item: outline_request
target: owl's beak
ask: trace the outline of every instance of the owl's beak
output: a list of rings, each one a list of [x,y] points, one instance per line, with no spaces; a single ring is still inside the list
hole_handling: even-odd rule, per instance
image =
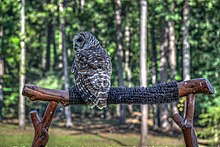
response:
[[[78,51],[79,47],[76,43],[75,46],[75,51]]]

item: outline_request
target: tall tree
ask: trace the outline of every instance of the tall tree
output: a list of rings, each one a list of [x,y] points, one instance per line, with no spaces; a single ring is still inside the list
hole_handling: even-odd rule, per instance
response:
[[[161,66],[160,77],[160,82],[166,82],[168,78],[167,69],[167,59],[168,43],[168,29],[166,23],[163,21],[162,29],[160,35],[161,42],[160,43],[160,55],[161,53],[160,62]],[[170,126],[171,127],[168,121],[168,116],[169,116],[167,104],[162,104],[159,106],[160,110],[160,120],[159,124],[163,131],[167,131],[170,130]]]
[[[182,54],[183,58],[182,56],[183,68],[183,80],[189,80],[190,78],[190,53],[189,36],[189,23],[190,25],[189,16],[190,11],[189,6],[189,2],[188,0],[184,0],[183,13],[183,47],[182,51],[184,52]],[[186,100],[184,104],[185,106],[186,108]],[[186,111],[186,109],[183,110]],[[186,114],[185,112],[184,114]]]
[[[152,79],[152,83],[153,85],[157,83],[158,81],[158,73],[157,58],[157,51],[156,44],[155,29],[153,22],[151,25],[152,27],[150,33],[151,31],[151,46],[152,52],[151,50],[152,54],[152,77],[151,75]],[[153,117],[154,123],[153,128],[156,129],[160,126],[158,126],[159,124],[158,125],[159,114],[158,116],[159,112],[158,107],[157,105],[153,105],[153,107],[154,119]]]
[[[131,69],[129,64],[130,60],[130,43],[131,35],[129,26],[126,26],[125,29],[125,38],[126,44],[125,59],[125,67],[126,77],[127,85],[130,86],[131,86],[131,78],[132,74]],[[132,105],[128,105],[128,109],[130,113],[132,113],[133,109]]]
[[[176,66],[176,54],[175,39],[174,25],[174,21],[171,19],[169,19],[168,22],[168,26],[169,34],[168,32],[169,38],[169,54],[170,70],[170,76],[171,80],[175,80]]]
[[[174,21],[172,18],[172,17],[168,20],[168,27],[169,43],[169,55],[170,71],[170,78],[172,81],[175,80],[176,70],[176,48],[175,39],[176,41],[175,36],[175,25]],[[175,102],[171,104],[172,112],[173,114],[178,113],[178,110]],[[175,4],[173,1],[170,6],[171,6],[170,11],[171,9],[171,15],[172,16],[174,11],[175,9]],[[173,121],[172,125],[175,125],[175,122]]]
[[[47,41],[46,56],[46,64],[45,71],[49,71],[50,70],[51,60],[51,51],[50,47],[51,43],[52,32],[52,28],[51,21],[49,21],[47,27]],[[50,17],[49,19],[51,19]]]
[[[83,25],[84,27],[83,22],[83,16],[84,12],[85,0],[80,0],[79,3],[80,6],[79,7],[80,13],[79,18],[79,22],[80,30],[83,31],[84,30]]]
[[[121,0],[115,0],[115,18],[116,32],[116,36],[117,50],[117,54],[118,70],[117,68],[118,74],[118,86],[123,86],[123,69],[122,64],[123,54],[122,39],[123,35],[122,37],[121,20],[122,20],[121,17]],[[125,112],[125,108],[126,108],[124,104],[121,104],[120,107],[120,115],[119,122],[120,124],[124,124],[125,122],[126,116]]]
[[[68,90],[69,86],[69,80],[68,67],[67,54],[65,38],[66,34],[65,36],[65,21],[63,13],[65,4],[65,0],[60,0],[59,4],[60,16],[61,14],[60,19],[60,36],[61,40],[60,45],[62,49],[63,61],[63,68],[64,80],[64,84],[65,90]],[[70,106],[64,108],[64,112],[66,117],[66,127],[70,127],[73,126],[71,117],[71,113]]]
[[[54,59],[53,68],[56,69],[57,69],[58,63],[57,49],[55,35],[55,29],[53,24],[52,26],[52,41],[53,47]]]
[[[4,62],[2,57],[0,57],[0,122],[2,119],[2,114],[3,100],[3,81],[4,67]]]
[[[0,122],[2,119],[2,114],[3,100],[3,81],[4,67],[4,62],[3,57],[0,56]],[[3,31],[3,27],[4,26],[0,25],[0,54],[2,54],[2,45]],[[2,17],[0,17],[0,22],[2,21]]]
[[[47,1],[51,6],[49,13],[49,16],[47,26],[47,41],[46,58],[46,62],[45,71],[49,71],[51,66],[51,59],[52,61],[51,54],[51,43],[53,46],[53,68],[56,69],[57,67],[58,62],[57,57],[56,42],[55,35],[54,22],[55,24],[54,9],[54,0],[49,0]]]
[[[19,127],[20,129],[24,129],[25,127],[25,98],[22,94],[22,92],[25,82],[25,72],[26,74],[25,65],[25,56],[26,52],[25,43],[25,0],[21,0],[20,20],[21,27],[20,38],[20,45],[21,49],[20,60],[20,68],[19,77],[20,75],[19,84],[19,115],[18,113],[19,121]]]
[[[146,87],[147,85],[147,68],[146,70],[147,62],[147,1],[145,0],[141,0],[140,2],[141,6],[140,31],[140,45],[141,49],[140,54],[140,86]],[[141,135],[140,146],[147,146],[147,140],[148,128],[147,124],[148,116],[148,106],[146,105],[141,105]]]
[[[130,59],[130,41],[131,37],[130,30],[129,26],[126,26],[125,29],[125,38],[126,44],[125,59],[125,65],[126,79],[129,86],[131,86],[130,83],[131,85],[130,81],[131,83],[131,75],[132,77],[131,69],[129,65]]]
[[[183,13],[183,80],[189,80],[190,78],[190,53],[189,36],[189,23],[190,25],[189,16],[190,11],[189,6],[189,2],[188,0],[184,0]]]
[[[54,0],[50,0],[50,2],[52,5],[51,10],[50,8],[50,13],[52,18],[50,19],[52,20],[51,23],[51,41],[53,45],[53,53],[54,55],[53,54],[54,59],[53,66],[54,69],[57,69],[58,63],[57,48],[56,44],[55,31],[55,19],[54,15],[55,17],[54,10]]]

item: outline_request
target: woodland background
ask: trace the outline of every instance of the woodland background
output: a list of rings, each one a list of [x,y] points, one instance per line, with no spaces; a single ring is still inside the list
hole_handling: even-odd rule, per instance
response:
[[[19,95],[19,87],[22,88],[24,83],[30,83],[49,88],[56,89],[66,89],[73,84],[73,74],[70,73],[70,69],[74,56],[73,37],[80,31],[90,31],[98,38],[103,47],[107,50],[111,57],[113,65],[112,86],[119,86],[123,85],[128,86],[150,86],[157,83],[175,80],[180,81],[201,77],[208,78],[215,89],[215,94],[211,95],[196,95],[195,125],[199,128],[197,132],[199,139],[210,140],[205,143],[219,144],[220,142],[220,71],[220,0],[143,0],[139,1],[133,0],[93,0],[89,1],[83,0],[20,0],[0,0],[0,119],[3,123],[7,120],[18,118],[18,124],[20,128],[24,128],[30,121],[29,112],[35,108],[42,115],[47,103],[43,102],[32,102]],[[79,115],[81,119],[88,117],[94,118],[97,117],[108,120],[119,120],[115,123],[122,126],[128,124],[128,120],[137,112],[141,112],[141,107],[137,105],[128,106],[124,105],[119,106],[111,105],[106,109],[102,110],[94,109],[90,109],[86,106],[73,106],[64,108],[60,106],[56,113],[58,117],[58,122],[65,122],[65,126],[69,127],[74,126],[74,116]],[[184,99],[183,97],[177,105],[169,105],[148,106],[148,120],[152,121],[150,131],[173,132],[174,125],[171,119],[171,113],[178,110],[183,113]]]

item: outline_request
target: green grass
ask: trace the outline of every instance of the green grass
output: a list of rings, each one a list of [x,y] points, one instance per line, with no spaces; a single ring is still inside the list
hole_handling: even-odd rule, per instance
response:
[[[103,133],[82,131],[71,129],[66,129],[62,128],[52,127],[49,132],[50,135],[48,144],[46,145],[49,147],[82,147],[80,146],[89,147],[107,147],[114,146],[112,147],[125,146],[138,146],[139,140],[139,134],[131,133]],[[27,147],[31,146],[32,141],[34,133],[33,127],[32,126],[28,126],[23,132],[16,128],[18,127],[15,125],[4,124],[0,123],[0,147],[26,146]],[[184,146],[182,139],[177,138],[165,137],[149,135],[148,137],[149,145],[150,146],[154,145],[155,146],[166,146],[164,145],[173,146]]]

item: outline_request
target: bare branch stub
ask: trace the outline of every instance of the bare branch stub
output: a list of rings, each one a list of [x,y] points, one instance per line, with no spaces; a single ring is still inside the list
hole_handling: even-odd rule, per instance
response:
[[[34,101],[38,100],[45,101],[55,101],[60,103],[64,105],[65,106],[69,104],[69,96],[68,91],[60,90],[56,90],[44,88],[34,85],[30,84],[29,84],[25,84],[25,86],[24,86],[22,94],[25,96],[29,97],[30,99],[30,100]]]
[[[203,93],[212,94],[214,93],[214,89],[211,84],[207,79],[203,78],[196,78],[198,79],[194,79],[186,81],[180,82],[178,83],[179,95],[180,97],[185,96],[189,95],[187,94],[192,94]]]

